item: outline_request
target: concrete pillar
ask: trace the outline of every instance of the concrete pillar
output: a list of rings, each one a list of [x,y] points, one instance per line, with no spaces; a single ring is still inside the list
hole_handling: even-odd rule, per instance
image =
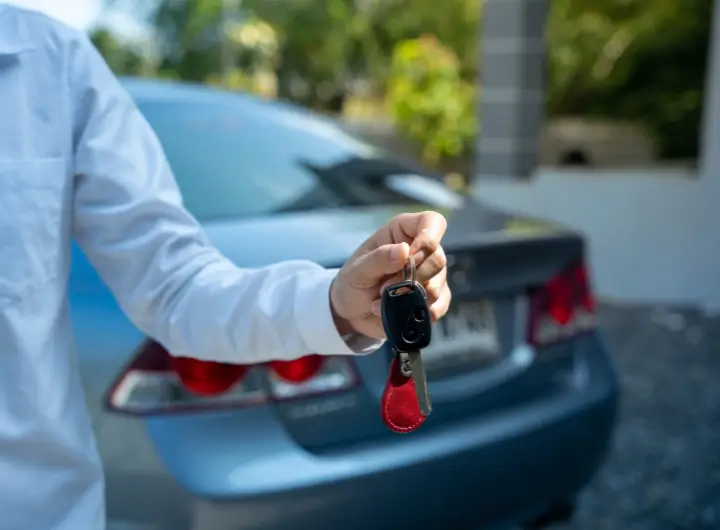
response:
[[[715,1],[710,43],[705,92],[704,113],[701,142],[700,183],[702,187],[702,199],[706,202],[701,207],[701,222],[696,231],[688,236],[694,239],[701,253],[701,260],[704,270],[704,286],[702,290],[705,308],[712,313],[720,313],[720,237],[717,230],[720,225],[720,215],[717,210],[720,199],[720,2]]]
[[[714,8],[714,12],[710,36],[708,64],[706,78],[704,113],[701,135],[701,162],[700,166],[701,176],[716,192],[720,193],[720,7],[716,1]]]
[[[539,139],[544,118],[546,76],[544,30],[549,0],[485,0],[483,22],[481,79],[482,95],[479,110],[482,127],[479,137],[477,174],[480,178],[491,177],[529,177],[535,169],[539,159]]]

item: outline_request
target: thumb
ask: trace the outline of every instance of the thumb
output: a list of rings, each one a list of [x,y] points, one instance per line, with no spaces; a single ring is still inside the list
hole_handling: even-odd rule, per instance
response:
[[[388,276],[402,271],[406,264],[410,253],[410,246],[406,243],[383,245],[369,253],[358,258],[352,268],[353,284],[361,288],[372,288]]]

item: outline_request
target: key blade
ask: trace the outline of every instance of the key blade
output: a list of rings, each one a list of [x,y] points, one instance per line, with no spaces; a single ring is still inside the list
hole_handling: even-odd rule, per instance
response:
[[[408,352],[409,363],[411,371],[411,376],[413,379],[417,398],[421,414],[426,417],[430,415],[432,411],[432,406],[429,395],[426,374],[424,368],[420,351]]]

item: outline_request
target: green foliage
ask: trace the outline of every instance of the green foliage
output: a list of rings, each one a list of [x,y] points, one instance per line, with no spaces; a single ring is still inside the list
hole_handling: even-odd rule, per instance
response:
[[[266,72],[274,69],[278,60],[279,45],[276,31],[264,21],[255,17],[249,17],[227,24],[225,37],[231,53],[234,66],[243,69],[246,74],[251,74],[257,72]]]
[[[373,27],[374,35],[385,57],[390,57],[399,42],[417,38],[423,35],[433,35],[459,58],[462,76],[468,80],[476,80],[478,71],[478,53],[480,49],[480,31],[484,0],[417,0],[376,0],[373,4]]]
[[[393,115],[401,129],[425,146],[428,158],[446,157],[463,150],[475,111],[470,111],[477,73],[483,0],[251,0],[118,0],[105,0],[115,7],[124,5],[127,12],[137,13],[153,27],[159,52],[158,76],[253,88],[259,75],[264,79],[269,70],[276,71],[279,96],[318,109],[340,111],[346,94],[361,91],[364,98],[389,96]],[[697,151],[713,0],[548,0],[550,7],[547,29],[550,77],[548,92],[549,117],[567,115],[615,118],[642,123],[656,138],[661,156],[693,157]],[[397,80],[407,74],[398,75],[400,49],[428,33],[453,55],[457,80],[433,79],[431,87]],[[148,70],[147,62],[140,53],[116,41],[107,31],[94,34],[94,40],[116,72],[128,75]],[[249,44],[243,33],[262,37]],[[422,68],[435,72],[429,58]],[[413,120],[409,112],[421,112],[423,116]],[[400,97],[411,98],[403,104]]]
[[[712,8],[712,0],[655,0],[650,4],[644,0],[553,0],[548,22],[548,44],[550,52],[551,80],[548,107],[550,115],[586,115],[630,119],[644,124],[657,140],[660,155],[667,157],[691,157],[697,155]]]
[[[462,80],[460,62],[453,52],[444,46],[435,37],[422,37],[399,43],[393,54],[388,82],[388,101],[392,117],[397,128],[406,135],[420,144],[424,158],[433,164],[449,157],[457,157],[463,154],[472,143],[477,131],[477,123],[475,115],[474,86]]]
[[[173,71],[178,79],[201,82],[222,69],[222,15],[223,11],[222,0],[185,0],[181,1],[161,0],[154,11],[150,14],[150,22],[157,38],[161,54],[160,69],[167,72]]]
[[[427,33],[435,35],[461,58],[464,71],[472,76],[476,69],[479,20],[482,0],[445,0],[442,5],[442,16],[438,16],[438,3],[434,0],[244,0],[243,6],[274,27],[281,38],[281,64],[279,69],[280,89],[284,96],[314,107],[327,107],[330,100],[349,91],[348,84],[357,79],[369,84],[372,92],[383,93],[393,51],[398,43]],[[292,85],[303,87],[301,91],[293,91]]]
[[[129,46],[121,42],[109,31],[103,28],[98,28],[90,36],[93,43],[98,50],[103,56],[108,64],[114,71],[127,75],[141,75],[148,72],[150,66],[147,60],[140,52]]]
[[[159,53],[156,75],[162,78],[200,82],[225,86],[232,89],[253,91],[262,95],[275,95],[275,81],[272,73],[278,60],[278,40],[275,30],[262,20],[238,9],[231,0],[163,0],[155,2],[136,0],[108,0],[111,7],[124,8],[133,12],[141,12],[152,28]],[[130,73],[124,65],[116,61],[112,65],[116,72],[125,74]]]
[[[314,108],[325,108],[332,98],[345,91],[344,85],[352,74],[351,59],[359,36],[365,35],[362,13],[355,12],[352,0],[295,0],[287,1],[245,0],[244,7],[272,26],[278,34],[280,45],[280,61],[278,72],[281,94],[285,97]]]

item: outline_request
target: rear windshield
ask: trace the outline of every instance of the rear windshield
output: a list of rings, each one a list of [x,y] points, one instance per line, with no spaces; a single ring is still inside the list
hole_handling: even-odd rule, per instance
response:
[[[199,219],[253,216],[283,211],[304,210],[333,206],[348,206],[389,203],[426,203],[427,199],[439,196],[437,187],[452,195],[449,189],[440,184],[414,174],[410,180],[403,181],[404,168],[389,166],[367,172],[356,161],[371,161],[382,156],[379,151],[315,120],[290,115],[279,120],[276,112],[266,120],[261,116],[249,120],[241,110],[231,106],[185,102],[140,104],[141,110],[159,137],[182,192],[186,207]],[[422,183],[413,183],[413,179],[421,179]]]

